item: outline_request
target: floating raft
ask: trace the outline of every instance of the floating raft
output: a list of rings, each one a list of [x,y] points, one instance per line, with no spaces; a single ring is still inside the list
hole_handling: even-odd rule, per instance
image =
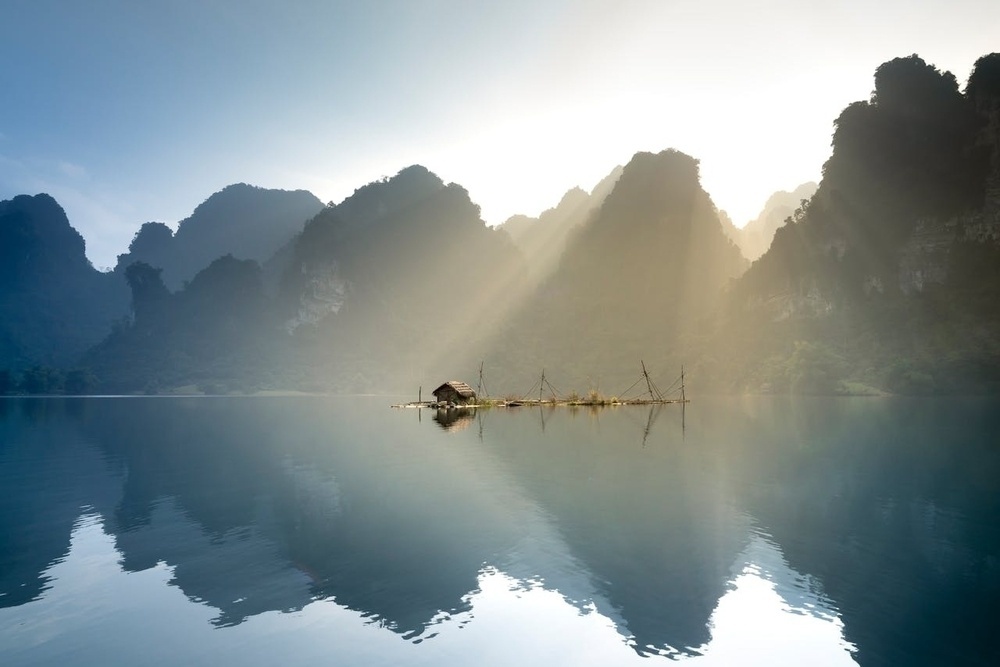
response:
[[[621,394],[627,395],[644,380],[647,391],[637,398],[602,397],[593,392],[588,397],[581,397],[575,392],[566,398],[559,398],[558,393],[547,379],[543,369],[540,380],[525,395],[529,395],[537,389],[538,398],[492,399],[482,399],[465,383],[451,382],[445,384],[458,385],[468,390],[469,402],[451,401],[418,401],[389,406],[395,408],[423,408],[443,410],[485,408],[546,407],[566,406],[571,407],[600,407],[634,405],[652,405],[685,404],[691,402],[686,398],[684,381],[685,377],[683,366],[679,376],[666,392],[661,391],[652,380],[643,362],[641,362],[642,373],[638,380]],[[482,365],[480,371],[480,385],[483,386]],[[549,398],[542,396],[546,389],[551,394]],[[675,393],[670,393],[677,386]]]
[[[391,405],[392,408],[409,408],[445,410],[455,409],[500,408],[533,407],[554,407],[558,406],[577,407],[604,407],[638,405],[658,405],[690,403],[690,399],[626,399],[622,400],[602,399],[593,400],[587,399],[570,400],[566,399],[526,399],[487,401],[480,403],[457,404],[420,401]]]

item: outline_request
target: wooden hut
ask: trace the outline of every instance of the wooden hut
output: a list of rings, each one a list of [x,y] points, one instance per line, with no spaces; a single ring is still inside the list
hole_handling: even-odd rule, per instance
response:
[[[438,402],[443,402],[459,404],[465,404],[476,401],[476,392],[466,383],[459,381],[448,381],[436,389],[432,392]]]

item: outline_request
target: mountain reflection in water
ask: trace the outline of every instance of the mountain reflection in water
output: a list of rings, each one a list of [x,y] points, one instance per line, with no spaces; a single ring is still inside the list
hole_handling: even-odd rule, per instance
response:
[[[110,538],[119,570],[143,575],[169,568],[168,583],[208,610],[213,627],[234,627],[272,611],[316,614],[310,605],[324,599],[410,641],[447,646],[453,628],[488,627],[487,603],[519,604],[525,618],[547,608],[556,642],[554,598],[576,609],[579,618],[603,619],[636,654],[684,657],[721,664],[754,664],[753,645],[774,659],[785,650],[789,664],[811,654],[820,664],[987,664],[994,655],[992,632],[1000,620],[993,601],[1000,590],[1000,542],[994,524],[1000,508],[1000,453],[995,446],[998,415],[991,401],[707,399],[688,406],[682,432],[680,409],[652,416],[633,408],[586,411],[490,410],[423,420],[413,411],[389,411],[383,401],[319,398],[24,399],[0,401],[0,473],[5,493],[0,499],[0,628],[71,582],[59,576],[73,540]],[[0,656],[16,656],[24,636],[0,630]],[[497,631],[474,650],[488,652],[516,640]],[[479,427],[455,431],[455,423]]]

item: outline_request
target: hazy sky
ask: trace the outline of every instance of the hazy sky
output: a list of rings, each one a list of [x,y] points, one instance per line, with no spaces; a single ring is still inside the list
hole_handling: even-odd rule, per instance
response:
[[[210,194],[233,182],[311,191],[325,201],[343,199],[357,187],[417,162],[468,189],[490,224],[516,213],[538,214],[575,184],[588,188],[637,151],[676,147],[701,160],[703,186],[739,225],[754,217],[769,194],[818,178],[829,149],[832,122],[846,104],[870,96],[874,68],[888,59],[913,53],[955,74],[963,85],[977,57],[1000,49],[1000,2],[993,0],[832,2],[715,0],[502,0],[322,1],[208,0],[0,0],[3,34],[0,45],[0,199],[46,191],[56,197],[87,240],[89,256],[97,266],[110,266],[144,221],[178,222]]]

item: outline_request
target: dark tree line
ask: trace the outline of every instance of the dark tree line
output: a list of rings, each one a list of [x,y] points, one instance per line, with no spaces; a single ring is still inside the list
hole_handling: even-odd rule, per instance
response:
[[[79,368],[64,370],[47,366],[35,365],[19,373],[8,369],[0,369],[0,395],[84,395],[92,393],[98,386],[98,379],[89,369]]]

